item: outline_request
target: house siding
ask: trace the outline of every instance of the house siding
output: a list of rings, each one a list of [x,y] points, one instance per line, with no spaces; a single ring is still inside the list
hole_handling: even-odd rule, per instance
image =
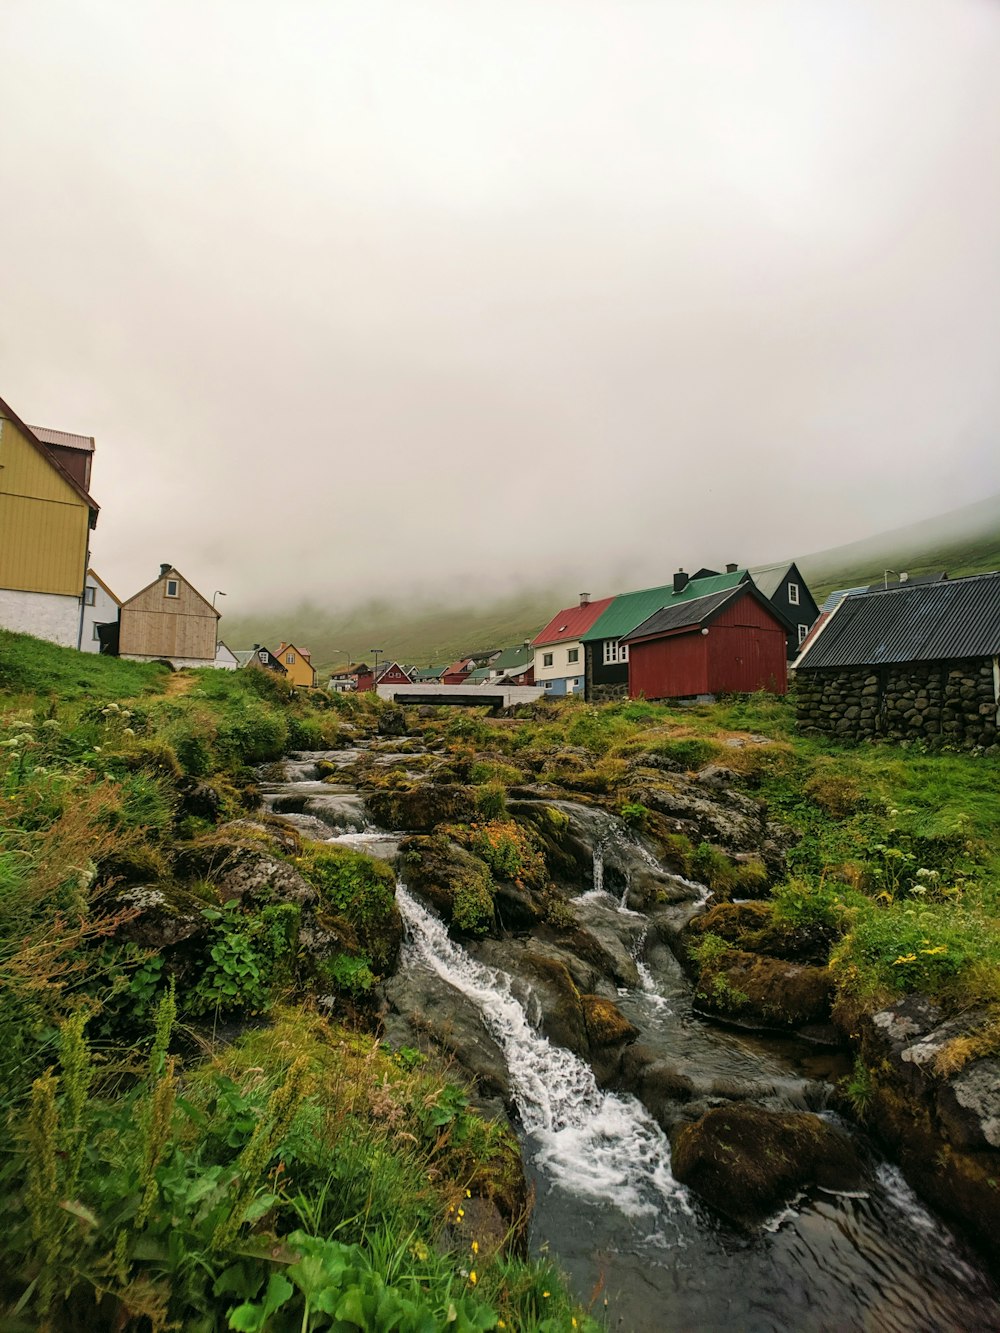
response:
[[[15,632],[25,633],[65,647],[77,648],[80,631],[81,598],[38,592],[29,592],[0,588],[0,627]]]
[[[101,644],[95,636],[95,627],[100,624],[114,623],[118,620],[120,607],[115,598],[109,595],[101,585],[88,575],[86,581],[86,588],[94,588],[94,605],[83,605],[81,634],[79,646],[82,651],[90,653],[100,653]]]
[[[798,669],[794,693],[799,729],[806,734],[831,734],[846,741],[884,738],[892,740],[917,739],[960,748],[997,747],[1000,730],[1000,700],[997,695],[1000,666],[996,658],[984,657],[844,668]]]
[[[119,650],[121,656],[143,660],[166,658],[184,665],[211,665],[215,661],[218,618],[208,602],[173,570],[124,603],[121,610]],[[165,597],[166,577],[178,579],[178,598]]]
[[[81,597],[86,569],[90,515],[88,506],[56,468],[34,447],[11,420],[0,417],[0,589]]]
[[[645,643],[631,645],[628,693],[631,698],[687,697],[707,692],[708,668],[708,639],[699,630]]]

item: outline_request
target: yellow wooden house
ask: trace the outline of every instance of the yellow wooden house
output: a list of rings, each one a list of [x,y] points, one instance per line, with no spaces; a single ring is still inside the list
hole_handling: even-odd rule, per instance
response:
[[[200,667],[215,666],[219,612],[169,563],[160,565],[160,574],[155,580],[121,604],[118,654],[122,657],[143,661],[168,660],[176,667]]]
[[[300,688],[314,688],[316,684],[316,672],[311,663],[309,650],[302,650],[287,642],[282,642],[274,655],[285,668],[287,682]]]
[[[97,521],[99,510],[88,489],[93,440],[29,427],[0,398],[0,626],[33,635],[68,647],[80,647],[83,624],[84,594],[89,558],[89,535]],[[40,436],[60,437],[78,444],[52,447]]]

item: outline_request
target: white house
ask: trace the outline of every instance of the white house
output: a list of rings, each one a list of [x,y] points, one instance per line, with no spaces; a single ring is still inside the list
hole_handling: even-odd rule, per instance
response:
[[[585,685],[585,656],[580,636],[589,630],[613,599],[608,597],[592,602],[588,594],[581,594],[579,605],[560,610],[532,641],[533,653],[534,684],[543,687],[549,694],[560,695],[583,692]]]
[[[218,669],[231,670],[239,669],[240,663],[235,653],[226,645],[224,641],[218,640],[214,666]]]
[[[118,623],[121,601],[91,567],[87,569],[85,581],[80,648],[83,652],[100,653],[99,625]]]

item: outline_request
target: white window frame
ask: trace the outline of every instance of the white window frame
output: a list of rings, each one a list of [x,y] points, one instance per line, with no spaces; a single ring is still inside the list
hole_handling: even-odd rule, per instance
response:
[[[84,593],[84,605],[92,607],[96,602],[96,588],[92,586],[85,586]]]
[[[567,649],[567,662],[570,664],[579,664],[579,649],[577,648]]]
[[[544,652],[542,655],[542,663],[543,667],[552,667],[554,663],[554,654],[551,652]]]
[[[603,642],[603,661],[604,665],[627,663],[629,659],[628,652],[628,646],[617,639],[608,639]]]
[[[94,641],[100,641],[99,626],[96,622],[93,626],[92,639]]]
[[[809,626],[805,624],[799,623],[797,627],[798,633],[798,643],[800,647],[809,633]]]
[[[296,661],[296,657],[294,653],[286,653],[285,657],[285,661],[286,665],[294,665]]]
[[[169,598],[175,599],[179,598],[179,580],[175,578],[168,578],[165,582],[165,596]],[[170,591],[172,585],[174,591]]]
[[[796,606],[800,604],[800,587],[798,583],[789,581],[787,585],[787,591],[788,599],[790,604]]]

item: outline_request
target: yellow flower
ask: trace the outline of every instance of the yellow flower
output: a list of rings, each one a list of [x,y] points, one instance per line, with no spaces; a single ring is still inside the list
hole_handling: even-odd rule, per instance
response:
[[[471,1198],[471,1190],[466,1188],[465,1195],[467,1198]]]
[[[547,1299],[550,1295],[550,1292],[546,1290],[542,1292],[542,1297]]]
[[[901,955],[893,962],[893,966],[910,963],[916,960],[916,954],[912,953],[907,955]]]
[[[472,1285],[476,1285],[477,1281],[478,1281],[476,1272],[473,1269],[469,1274],[469,1280]]]
[[[474,1238],[471,1244],[471,1249],[474,1254],[478,1254],[479,1247],[477,1242]]]
[[[947,953],[948,949],[947,945],[940,945],[929,948],[921,949],[920,952],[926,955],[938,955]]]

